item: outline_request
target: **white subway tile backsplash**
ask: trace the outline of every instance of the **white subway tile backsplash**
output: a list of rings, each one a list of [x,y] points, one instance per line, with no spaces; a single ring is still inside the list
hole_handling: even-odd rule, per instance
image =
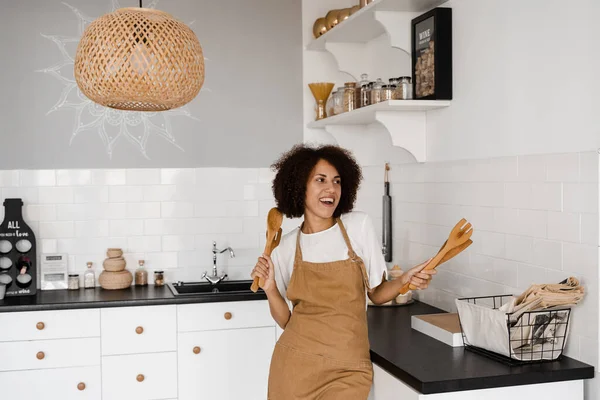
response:
[[[16,187],[20,185],[20,180],[19,171],[17,170],[2,170],[4,171],[0,171],[0,187]]]
[[[507,235],[505,236],[506,244],[506,259],[526,263],[531,263],[533,260],[533,238],[523,236]]]
[[[548,214],[548,233],[547,238],[553,240],[558,240],[566,242],[580,242],[580,215],[576,213],[556,212],[549,211]]]
[[[173,201],[178,199],[176,198],[177,192],[177,186],[173,185],[152,185],[148,186],[143,186],[143,200],[151,202],[160,201]]]
[[[185,169],[175,168],[173,169],[161,169],[160,173],[161,175],[161,184],[166,185],[172,184],[181,185],[196,185],[196,169]]]
[[[547,177],[546,162],[546,155],[527,155],[527,156],[518,156],[518,172],[517,181],[534,182],[545,182]]]
[[[78,186],[91,185],[92,181],[91,172],[90,170],[56,170],[56,181],[58,186]]]
[[[583,276],[593,281],[598,279],[598,247],[584,244],[563,243],[563,270],[570,273],[575,273]]]
[[[109,236],[125,237],[134,236],[140,236],[144,234],[144,225],[143,220],[139,219],[129,219],[125,220],[109,220]]]
[[[109,220],[91,220],[89,221],[75,221],[75,237],[109,237]]]
[[[105,170],[101,169],[91,170],[91,175],[92,185],[104,186],[121,185],[126,185],[126,171],[118,169],[109,169]]]
[[[161,217],[161,203],[154,202],[152,203],[127,203],[126,206],[127,215],[126,218],[133,219],[159,218]]]
[[[194,204],[189,202],[161,202],[161,218],[190,218],[194,216]]]
[[[532,265],[518,263],[518,289],[522,291],[526,290],[530,285],[535,284],[547,283],[546,280],[546,269]]]
[[[71,221],[53,221],[51,222],[43,222],[39,223],[39,233],[40,237],[45,238],[67,238],[74,237],[75,235],[74,223]]]
[[[533,183],[531,193],[531,208],[537,210],[562,211],[562,202],[563,188],[560,183]]]
[[[599,214],[581,214],[581,243],[591,245],[600,245],[599,240]]]
[[[48,254],[57,253],[57,240],[55,239],[42,239],[41,242],[41,254]]]
[[[109,201],[109,186],[79,186],[73,188],[74,198],[74,203],[80,204],[81,203],[105,203]]]
[[[552,154],[546,156],[547,177],[547,181],[554,182],[579,182],[579,153],[566,153],[564,154]]]
[[[27,221],[53,221],[57,219],[56,209],[55,205],[24,205],[23,210],[23,218]]]
[[[24,204],[31,204],[31,205],[39,203],[39,188],[8,187],[4,187],[2,190],[2,199],[11,198],[21,198]],[[4,212],[3,206],[1,212]]]
[[[31,187],[52,186],[56,186],[56,174],[54,170],[20,170],[20,187]]]
[[[130,253],[158,252],[162,251],[162,237],[157,235],[155,236],[133,236],[128,238],[127,241],[126,251]]]
[[[195,249],[195,237],[192,235],[169,235],[162,237],[162,250],[169,252],[189,251]]]
[[[598,183],[565,183],[563,196],[564,198],[564,207],[563,211],[568,212],[593,213],[598,214]]]
[[[533,239],[533,264],[546,268],[556,270],[562,270],[562,242],[539,239]]]
[[[178,256],[177,252],[163,252],[159,253],[150,253],[146,254],[145,263],[145,267],[150,271],[167,269],[178,268]]]
[[[493,261],[493,281],[505,286],[514,287],[518,286],[518,262],[503,259],[495,258]]]
[[[144,186],[136,186],[125,185],[121,186],[109,186],[109,201],[112,203],[135,202],[140,202],[144,200],[143,192],[144,190]]]
[[[598,151],[592,151],[590,152],[586,152],[580,153],[580,159],[579,157],[580,167],[580,177],[579,181],[583,183],[599,183],[599,155]]]
[[[475,248],[472,251],[488,256],[500,258],[504,258],[506,254],[506,242],[504,234],[491,232],[479,231],[475,229],[472,236],[473,244],[470,246]]]
[[[39,204],[58,204],[73,203],[74,199],[74,195],[72,187],[39,187]]]
[[[532,196],[533,186],[530,182],[510,182],[505,184],[505,202],[504,206],[507,208],[520,209],[532,209],[534,204]]]
[[[126,172],[126,181],[127,185],[155,185],[161,183],[161,177],[159,169],[127,169]]]

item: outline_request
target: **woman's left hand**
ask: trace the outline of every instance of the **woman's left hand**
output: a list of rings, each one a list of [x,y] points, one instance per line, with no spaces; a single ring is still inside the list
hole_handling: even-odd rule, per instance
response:
[[[400,276],[403,286],[409,283],[415,286],[419,290],[423,290],[427,288],[432,278],[437,272],[435,269],[428,270],[424,270],[425,266],[432,260],[430,259],[425,262],[418,265],[410,269]]]

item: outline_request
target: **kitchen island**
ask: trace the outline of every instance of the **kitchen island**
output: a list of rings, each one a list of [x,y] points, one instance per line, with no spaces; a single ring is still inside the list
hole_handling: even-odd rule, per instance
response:
[[[52,376],[54,393],[73,399],[82,386],[90,399],[109,399],[119,387],[121,392],[137,398],[191,399],[209,389],[211,399],[233,399],[243,392],[248,398],[263,399],[271,352],[277,337],[275,324],[270,317],[264,293],[250,294],[221,294],[175,297],[167,287],[147,286],[109,292],[100,288],[71,291],[40,291],[36,296],[6,298],[0,302],[0,347],[5,344],[15,351],[31,352],[27,361],[0,364],[0,383]],[[543,394],[546,399],[562,398],[583,399],[583,380],[594,377],[594,367],[566,357],[559,361],[519,367],[511,367],[461,348],[454,348],[412,329],[410,319],[412,315],[438,313],[444,311],[417,301],[406,307],[369,307],[368,316],[371,353],[375,371],[372,398],[376,400],[476,399],[485,395],[487,400]],[[71,356],[65,361],[58,359],[81,344],[87,347],[79,358]],[[218,384],[213,392],[197,376],[209,377]],[[61,349],[48,347],[48,342],[65,345]],[[53,357],[51,352],[60,350],[62,355]],[[47,357],[35,359],[44,350]]]

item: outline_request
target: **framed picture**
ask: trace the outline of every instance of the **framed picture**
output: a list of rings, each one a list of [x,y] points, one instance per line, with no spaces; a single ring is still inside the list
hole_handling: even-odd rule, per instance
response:
[[[413,93],[413,100],[447,100],[452,99],[452,8],[435,8],[411,21]]]

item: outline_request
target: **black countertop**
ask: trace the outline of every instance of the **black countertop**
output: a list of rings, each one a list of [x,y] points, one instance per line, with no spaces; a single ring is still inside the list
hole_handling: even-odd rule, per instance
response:
[[[33,296],[7,297],[0,301],[0,312],[31,311],[76,309],[132,306],[142,306],[218,302],[260,300],[267,299],[265,294],[261,289],[258,293],[238,294],[216,293],[200,296],[174,296],[168,286],[156,287],[152,285],[142,287],[132,286],[128,289],[114,290],[105,290],[99,287],[92,289],[66,290],[39,291]]]
[[[417,301],[411,305],[402,307],[369,307],[368,318],[372,361],[391,374],[423,394],[428,394],[552,382],[594,378],[594,367],[567,357],[557,361],[540,363],[524,366],[512,367],[460,347],[454,348],[411,328],[411,316],[445,312],[442,310]]]
[[[511,367],[461,348],[453,348],[411,328],[411,315],[439,313],[444,311],[417,301],[411,305],[403,307],[368,307],[369,336],[371,347],[371,357],[374,363],[423,394],[427,394],[572,380],[594,378],[594,367],[566,357],[559,361],[516,367]],[[131,306],[142,306],[213,302],[261,300],[266,299],[264,292],[244,294],[214,294],[203,296],[174,296],[168,287],[155,287],[151,285],[146,287],[132,287],[124,290],[82,289],[76,290],[40,291],[33,297],[8,297],[0,301],[0,312],[38,311]]]

